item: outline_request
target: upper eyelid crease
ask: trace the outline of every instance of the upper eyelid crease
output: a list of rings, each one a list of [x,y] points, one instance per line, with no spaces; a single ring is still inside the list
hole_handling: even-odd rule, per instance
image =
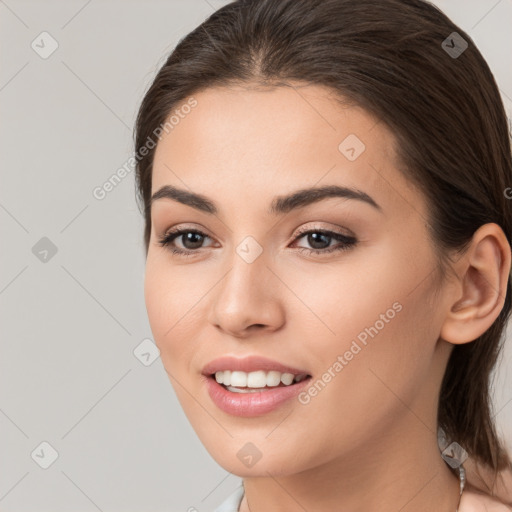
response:
[[[325,199],[335,197],[358,200],[366,203],[382,213],[382,207],[377,204],[373,198],[361,190],[354,188],[343,187],[335,185],[330,185],[326,186],[301,189],[288,195],[275,197],[271,204],[267,212],[270,215],[286,214],[293,210],[298,209]],[[152,195],[150,202],[151,206],[156,200],[164,198],[176,201],[208,214],[217,215],[220,210],[215,203],[201,194],[198,194],[169,185],[165,185]]]

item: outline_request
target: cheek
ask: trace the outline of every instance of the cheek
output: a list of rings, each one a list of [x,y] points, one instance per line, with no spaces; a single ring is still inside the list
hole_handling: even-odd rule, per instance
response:
[[[172,324],[172,320],[171,316],[173,309],[168,308],[173,304],[167,304],[167,301],[171,300],[173,295],[168,293],[169,281],[164,270],[158,265],[154,264],[150,258],[147,259],[144,286],[144,291],[145,301],[149,322],[157,344],[163,339],[165,332]]]
[[[431,267],[427,252],[412,258],[392,247],[383,245],[381,250],[373,252],[371,259],[355,258],[335,272],[326,270],[324,275],[317,270],[315,279],[303,276],[301,289],[311,311],[315,312],[317,318],[308,313],[311,320],[303,320],[301,332],[310,332],[304,339],[316,360],[317,377],[327,384],[320,383],[318,397],[311,401],[318,410],[329,410],[342,419],[347,410],[359,412],[352,417],[387,417],[387,412],[402,405],[394,393],[406,401],[412,399],[428,376],[436,339],[436,326],[432,319],[432,311],[425,307],[432,292],[430,279],[425,279]],[[339,407],[335,404],[346,404]]]
[[[388,300],[373,302],[367,301],[359,311],[351,301],[341,303],[346,306],[345,312],[338,315],[337,336],[324,335],[316,340],[318,344],[310,353],[313,358],[320,352],[321,362],[315,365],[317,371],[314,380],[306,391],[310,398],[305,397],[301,404],[301,424],[295,434],[311,441],[311,428],[318,431],[317,442],[323,446],[322,438],[331,440],[325,448],[327,457],[334,444],[342,452],[369,445],[372,439],[388,432],[394,421],[408,411],[404,404],[411,404],[420,393],[424,382],[428,379],[429,357],[418,349],[417,337],[422,335],[418,324],[417,309],[413,303],[401,300],[399,305],[394,302],[395,294],[390,293]],[[323,426],[318,426],[318,418],[323,418]],[[318,452],[322,452],[322,446],[317,446]]]
[[[187,289],[178,269],[171,271],[169,266],[155,258],[147,257],[144,287],[145,302],[148,318],[155,342],[160,351],[162,361],[166,369],[174,372],[178,370],[178,363],[185,360],[186,355],[193,345],[194,340],[193,333],[189,332],[190,326],[191,309],[194,302],[190,300],[190,294],[182,292]]]

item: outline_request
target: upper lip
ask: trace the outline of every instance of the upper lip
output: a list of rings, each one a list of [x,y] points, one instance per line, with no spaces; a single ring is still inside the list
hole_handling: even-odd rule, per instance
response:
[[[291,373],[295,375],[309,374],[307,370],[302,370],[258,355],[254,355],[242,358],[238,358],[233,356],[225,356],[212,360],[203,367],[202,374],[208,376],[217,372],[226,370],[250,372],[259,370],[270,371],[278,371],[282,373]]]

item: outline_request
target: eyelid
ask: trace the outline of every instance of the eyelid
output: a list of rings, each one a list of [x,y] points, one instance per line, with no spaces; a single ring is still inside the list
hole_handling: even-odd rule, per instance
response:
[[[209,234],[208,230],[201,226],[187,223],[183,224],[179,224],[175,225],[164,230],[160,236],[161,238],[168,236],[168,235],[177,231],[182,231],[186,230],[195,231],[199,231],[203,233],[213,239],[213,237]]]
[[[317,230],[320,231],[327,231],[336,233],[347,238],[356,238],[356,235],[352,231],[347,228],[342,228],[338,226],[332,228],[332,224],[327,227],[319,225],[318,221],[313,221],[315,225],[303,225],[297,229],[294,233],[293,238],[294,240],[297,236],[308,232]]]

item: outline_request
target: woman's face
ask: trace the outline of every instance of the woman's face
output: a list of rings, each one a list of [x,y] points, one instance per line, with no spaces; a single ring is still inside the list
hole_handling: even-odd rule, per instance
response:
[[[145,299],[151,328],[167,373],[187,417],[207,450],[225,469],[240,476],[295,473],[350,457],[359,458],[387,442],[398,442],[413,431],[426,438],[435,430],[437,392],[451,345],[437,339],[442,325],[443,293],[434,298],[436,273],[433,249],[427,234],[427,208],[423,196],[403,179],[394,162],[394,138],[383,124],[358,107],[343,107],[321,86],[283,87],[264,90],[212,88],[195,95],[196,103],[158,143],[154,160],[152,194],[169,185],[186,193],[153,200],[152,223],[145,278]],[[208,362],[223,356],[242,357],[261,356],[305,372],[311,376],[292,397],[275,407],[229,410],[218,407],[207,390],[218,385],[201,373]],[[356,189],[368,199],[335,195],[292,201],[280,200],[303,189],[329,187]],[[181,234],[165,247],[158,242],[173,229],[196,230],[205,235]],[[185,194],[197,194],[213,204],[201,209],[199,200],[185,201]],[[251,400],[253,395],[221,390],[235,400]]]

